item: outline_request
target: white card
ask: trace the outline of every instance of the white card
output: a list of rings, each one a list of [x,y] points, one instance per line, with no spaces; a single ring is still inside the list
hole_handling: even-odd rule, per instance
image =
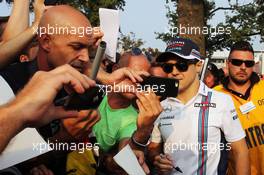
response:
[[[0,90],[1,88],[0,95],[0,105],[2,105],[6,103],[15,98],[15,96],[12,90],[9,86],[8,84],[2,76],[0,76]]]
[[[145,175],[145,173],[141,166],[140,165],[134,153],[129,145],[126,145],[118,154],[114,156],[114,159],[117,164],[121,167],[130,175]]]
[[[116,56],[117,44],[120,21],[119,18],[119,11],[117,10],[101,8],[99,8],[100,27],[104,34],[103,38],[101,39],[107,43],[107,47],[105,53],[111,61],[115,62],[116,60]]]
[[[51,150],[50,148],[40,135],[38,133],[35,129],[31,128],[27,128],[22,131],[18,134],[12,139],[4,150],[0,155],[0,170],[4,169],[24,161],[35,157],[41,154],[43,154]],[[0,75],[0,105],[4,104],[15,98],[15,96],[12,90],[3,78]],[[33,144],[37,144],[42,146],[43,147],[39,147],[39,151],[35,149]]]
[[[26,128],[18,134],[10,141],[8,145],[5,149],[0,155],[0,170],[4,169],[17,164],[26,160],[36,157],[49,151],[52,150],[49,146],[34,128]],[[37,144],[37,147],[33,146]]]
[[[256,108],[256,107],[251,100],[250,102],[248,102],[244,104],[239,107],[242,114],[246,114],[252,110]]]

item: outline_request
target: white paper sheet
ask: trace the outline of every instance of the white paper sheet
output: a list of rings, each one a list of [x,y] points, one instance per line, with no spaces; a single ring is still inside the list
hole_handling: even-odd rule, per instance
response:
[[[4,169],[17,164],[26,160],[36,157],[49,151],[50,149],[47,144],[34,128],[28,128],[26,129],[25,129],[13,138],[8,145],[2,154],[0,154],[0,170]],[[42,145],[41,147],[38,145]],[[42,149],[45,148],[45,150]]]
[[[12,99],[16,97],[15,96],[12,90],[2,76],[0,76],[0,105],[2,105],[6,103]]]
[[[104,32],[103,41],[105,41],[107,44],[106,52],[105,53],[110,60],[114,62],[116,61],[116,56],[117,44],[119,28],[120,21],[119,18],[119,11],[117,10],[101,8],[99,8],[100,27],[103,32]]]
[[[9,143],[5,149],[0,155],[0,170],[4,169],[24,161],[33,158],[50,150],[51,150],[43,139],[34,128],[27,128],[14,137]],[[15,97],[13,92],[12,90],[3,78],[0,75],[0,105],[7,103],[9,101]],[[33,143],[36,144],[41,144],[43,150],[41,152],[35,148],[34,147]]]
[[[116,155],[114,157],[115,162],[121,167],[130,175],[145,175],[145,173],[141,166],[140,165],[134,153],[129,145],[127,145]]]

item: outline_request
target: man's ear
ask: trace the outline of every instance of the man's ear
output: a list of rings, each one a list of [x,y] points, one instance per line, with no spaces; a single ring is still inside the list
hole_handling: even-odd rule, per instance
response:
[[[196,66],[196,69],[197,73],[201,73],[204,63],[204,61],[200,61],[198,62],[197,62],[195,66]]]
[[[46,34],[42,34],[44,35],[40,35],[42,36],[38,38],[39,42],[39,46],[44,50],[47,52],[50,52],[51,45],[50,47],[51,43],[51,39],[50,35]]]

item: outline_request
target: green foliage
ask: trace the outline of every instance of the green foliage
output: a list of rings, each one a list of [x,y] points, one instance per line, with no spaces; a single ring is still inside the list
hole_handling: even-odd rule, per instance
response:
[[[178,25],[178,14],[176,13],[177,11],[177,1],[173,1],[169,2],[169,0],[167,0],[166,3],[165,8],[166,6],[167,12],[166,16],[168,19],[169,29],[167,33],[154,33],[158,36],[155,38],[160,39],[165,42],[169,41],[173,36],[172,37],[171,32],[169,32],[173,27],[177,27]],[[213,2],[208,1],[204,1],[204,9],[205,9],[204,13],[205,19],[204,21],[207,21],[212,18],[213,14],[210,14],[210,11],[215,8],[215,3]],[[168,3],[172,3],[173,4],[173,8],[171,9],[168,4]],[[211,27],[206,23],[205,26]],[[194,18],[193,20],[195,20]],[[207,35],[206,37],[208,37]]]
[[[100,8],[121,9],[122,11],[125,4],[125,0],[57,0],[58,4],[67,4],[72,6],[78,9],[84,13],[89,19],[92,25],[94,26],[98,26],[99,24],[99,8]],[[10,4],[11,2],[12,4],[13,0],[6,0],[6,2]],[[31,8],[32,11],[32,2],[30,6]],[[4,0],[0,0],[0,4],[2,1]]]
[[[221,24],[223,23],[218,24],[218,26],[229,27],[227,26],[231,27],[231,34],[229,35],[222,34],[210,39],[207,47],[212,50],[214,50],[226,48],[230,48],[233,42],[241,40],[251,41],[254,36],[260,36],[261,38],[261,42],[263,42],[264,40],[263,36],[264,32],[263,28],[264,26],[264,7],[262,3],[262,5],[258,5],[255,3],[251,3],[244,5],[240,6],[237,4],[233,4],[235,5],[230,4],[230,6],[233,10],[231,15],[226,15],[226,24]]]
[[[118,45],[121,50],[126,51],[131,50],[131,48],[135,47],[140,48],[143,44],[144,46],[145,41],[144,41],[141,39],[137,39],[135,35],[135,33],[131,32],[130,33],[126,35],[122,34],[121,33],[121,37],[119,39]]]
[[[125,5],[125,0],[58,0],[61,2],[59,3],[68,4],[75,7],[76,8],[80,9],[89,19],[92,24],[92,25],[97,26],[99,25],[99,8],[119,9],[123,10],[123,8]]]
[[[244,5],[239,5],[238,0],[233,4],[232,4],[230,0],[226,0],[230,3],[228,7],[221,7],[216,8],[214,2],[208,0],[204,0],[205,26],[211,28],[212,26],[208,24],[210,19],[212,19],[215,14],[216,13],[221,10],[227,10],[231,12],[230,14],[226,13],[225,18],[225,22],[217,24],[216,28],[222,27],[226,29],[229,27],[230,31],[230,34],[228,33],[219,34],[215,36],[211,34],[205,36],[206,40],[206,49],[210,56],[215,50],[221,50],[225,48],[229,48],[234,41],[244,40],[251,41],[253,36],[260,36],[263,43],[264,39],[264,7],[263,0],[257,0],[251,3]],[[166,5],[167,11],[167,17],[169,21],[169,26],[172,28],[178,26],[178,22],[177,7],[177,1],[173,1],[173,5],[175,9],[171,9]],[[157,39],[160,39],[166,42],[173,37],[168,33],[157,33]],[[167,0],[167,4],[169,1]]]

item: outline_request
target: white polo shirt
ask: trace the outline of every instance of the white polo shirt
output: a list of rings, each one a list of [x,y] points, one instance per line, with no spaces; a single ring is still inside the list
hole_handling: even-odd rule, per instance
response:
[[[187,174],[185,175],[197,174],[201,175],[205,174],[212,175],[217,174],[217,169],[220,158],[220,151],[224,147],[223,143],[220,144],[221,135],[220,131],[223,132],[226,140],[231,143],[239,140],[245,137],[244,131],[237,116],[235,108],[231,98],[227,95],[213,90],[209,88],[202,82],[200,82],[200,86],[197,95],[192,98],[188,103],[184,104],[176,98],[168,98],[161,102],[164,110],[156,121],[151,138],[151,142],[160,143],[164,142],[164,153],[171,155],[175,167],[179,167],[183,173],[173,170],[170,174]],[[228,143],[226,149],[231,149],[230,143]]]

